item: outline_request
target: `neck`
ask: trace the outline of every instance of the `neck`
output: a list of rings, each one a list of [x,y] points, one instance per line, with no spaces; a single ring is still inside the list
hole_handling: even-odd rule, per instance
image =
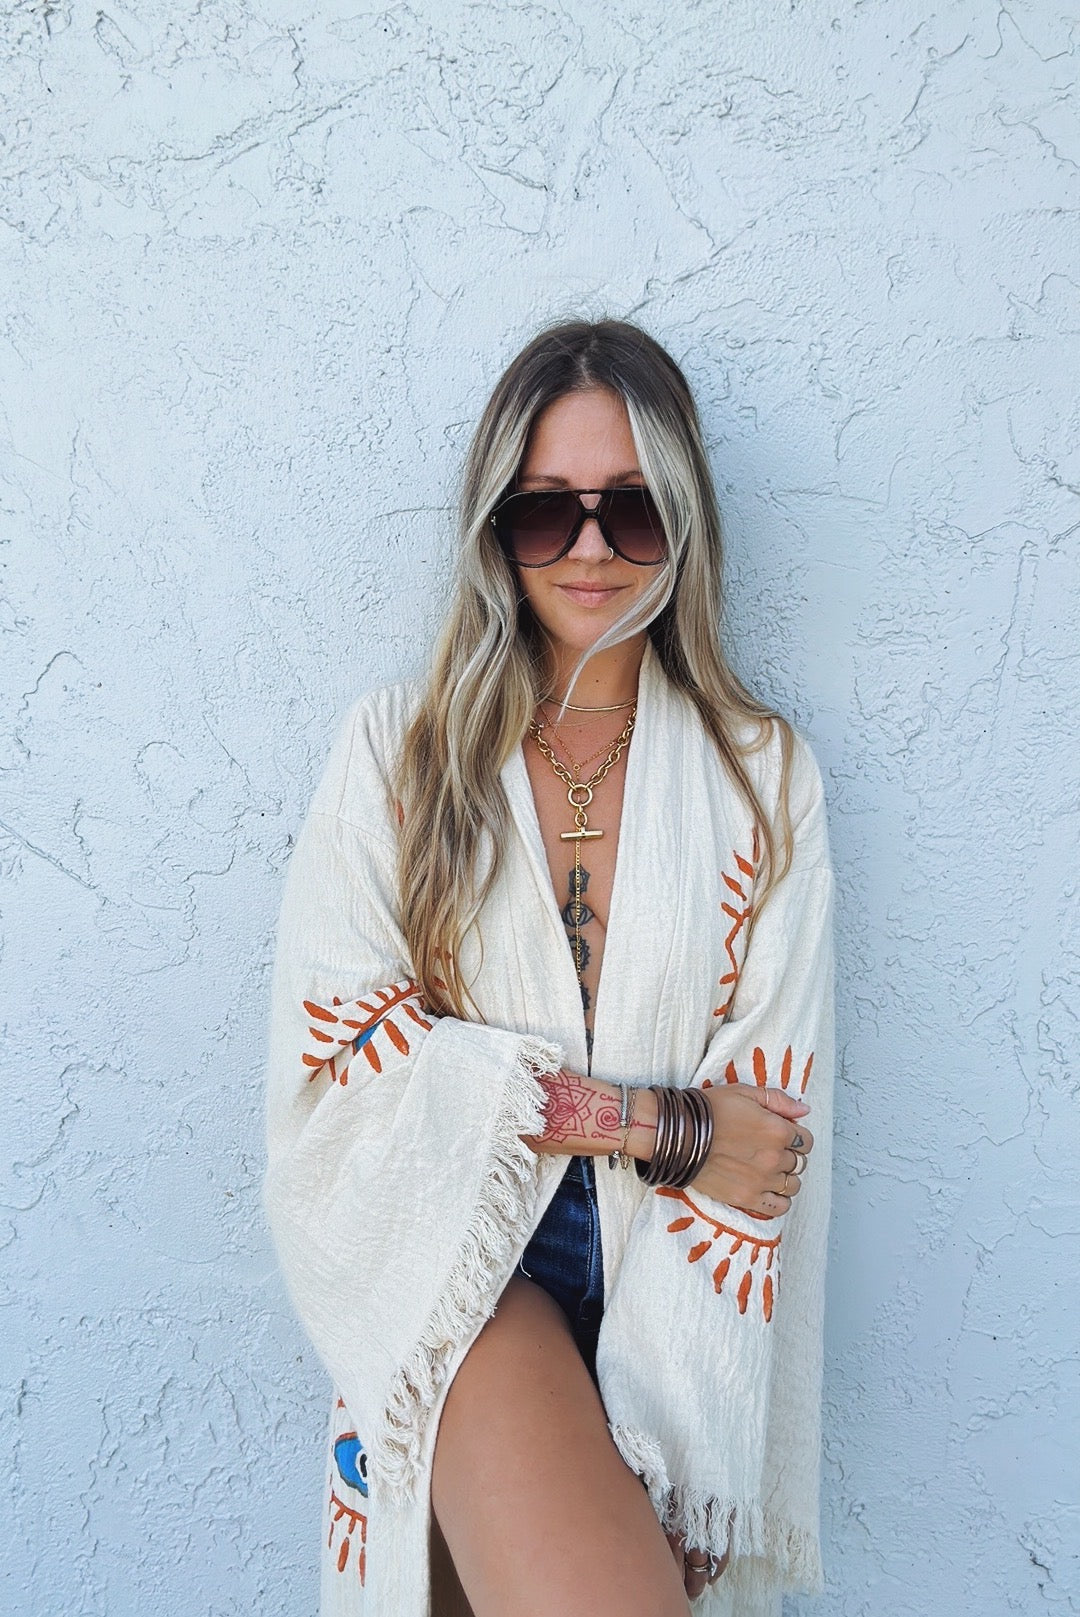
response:
[[[581,706],[599,706],[633,700],[637,696],[639,673],[648,634],[643,631],[629,640],[604,650],[589,658],[571,691],[570,681],[578,659],[574,653],[564,651],[562,647],[552,648],[551,676],[547,688],[556,699],[568,697],[570,701]]]

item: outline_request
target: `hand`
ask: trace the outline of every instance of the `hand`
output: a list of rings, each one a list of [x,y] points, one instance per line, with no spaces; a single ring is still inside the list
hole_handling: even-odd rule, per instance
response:
[[[715,1582],[726,1569],[730,1555],[730,1550],[716,1564],[712,1575],[708,1576],[709,1554],[704,1550],[686,1546],[683,1533],[668,1533],[666,1537],[684,1580],[684,1586],[688,1599],[693,1600],[700,1596],[706,1586]]]
[[[715,1126],[711,1154],[691,1186],[713,1199],[755,1213],[774,1217],[786,1212],[801,1187],[799,1156],[805,1158],[813,1148],[813,1136],[801,1120],[810,1108],[778,1088],[761,1088],[756,1085],[734,1084],[703,1089],[712,1109]]]

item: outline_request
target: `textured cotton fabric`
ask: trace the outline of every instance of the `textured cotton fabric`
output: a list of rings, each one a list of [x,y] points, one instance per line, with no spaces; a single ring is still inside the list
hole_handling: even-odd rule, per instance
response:
[[[431,1464],[442,1403],[456,1370],[497,1301],[566,1169],[568,1157],[535,1154],[519,1136],[543,1133],[541,1073],[587,1070],[582,1002],[520,748],[502,772],[513,821],[502,871],[460,960],[484,1022],[430,1015],[412,979],[394,894],[396,817],[387,782],[419,692],[403,684],[363,696],[348,712],[291,859],[279,927],[272,999],[265,1206],[294,1306],[333,1380],[323,1544],[322,1617],[424,1617],[441,1609],[429,1556]],[[648,1190],[634,1173],[597,1166],[606,1304],[596,1359],[599,1383],[615,1444],[645,1481],[662,1525],[719,1554],[733,1545],[731,1566],[694,1606],[705,1617],[772,1617],[782,1590],[819,1588],[818,1505],[823,1292],[829,1199],[833,1042],[833,896],[821,776],[806,742],[798,737],[791,793],[795,863],[757,914],[759,848],[751,818],[690,704],[672,687],[650,647],[643,660],[594,1031],[592,1074],[609,1082],[778,1085],[810,1102],[815,1143],[799,1194],[786,1216],[766,1219],[688,1191]],[[769,813],[776,814],[780,746],[775,739],[747,760]]]

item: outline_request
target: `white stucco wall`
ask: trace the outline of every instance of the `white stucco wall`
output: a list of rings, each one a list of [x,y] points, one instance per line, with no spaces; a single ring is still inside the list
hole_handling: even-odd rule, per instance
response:
[[[742,671],[807,729],[827,777],[838,880],[840,1080],[824,1472],[828,1594],[791,1612],[912,1617],[1080,1611],[1077,1130],[1080,217],[1076,11],[1063,0],[720,3],[266,0],[146,5],[16,0],[0,12],[0,445],[3,450],[0,763],[3,948],[3,1446],[12,1459],[0,1553],[0,1609],[12,1614],[312,1617],[322,1504],[323,1376],[286,1304],[260,1216],[261,1080],[270,949],[284,863],[340,710],[360,689],[418,666],[447,568],[451,500],[466,434],[499,368],[541,322],[570,312],[631,314],[673,350],[698,390],[727,521],[731,635]]]

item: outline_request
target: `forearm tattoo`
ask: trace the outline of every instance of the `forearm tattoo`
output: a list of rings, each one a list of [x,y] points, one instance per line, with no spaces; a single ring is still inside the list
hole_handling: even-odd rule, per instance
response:
[[[621,1137],[619,1102],[599,1092],[576,1075],[563,1070],[556,1074],[543,1076],[540,1081],[545,1092],[544,1112],[545,1126],[541,1138],[550,1143],[562,1143],[574,1141],[618,1144]]]

